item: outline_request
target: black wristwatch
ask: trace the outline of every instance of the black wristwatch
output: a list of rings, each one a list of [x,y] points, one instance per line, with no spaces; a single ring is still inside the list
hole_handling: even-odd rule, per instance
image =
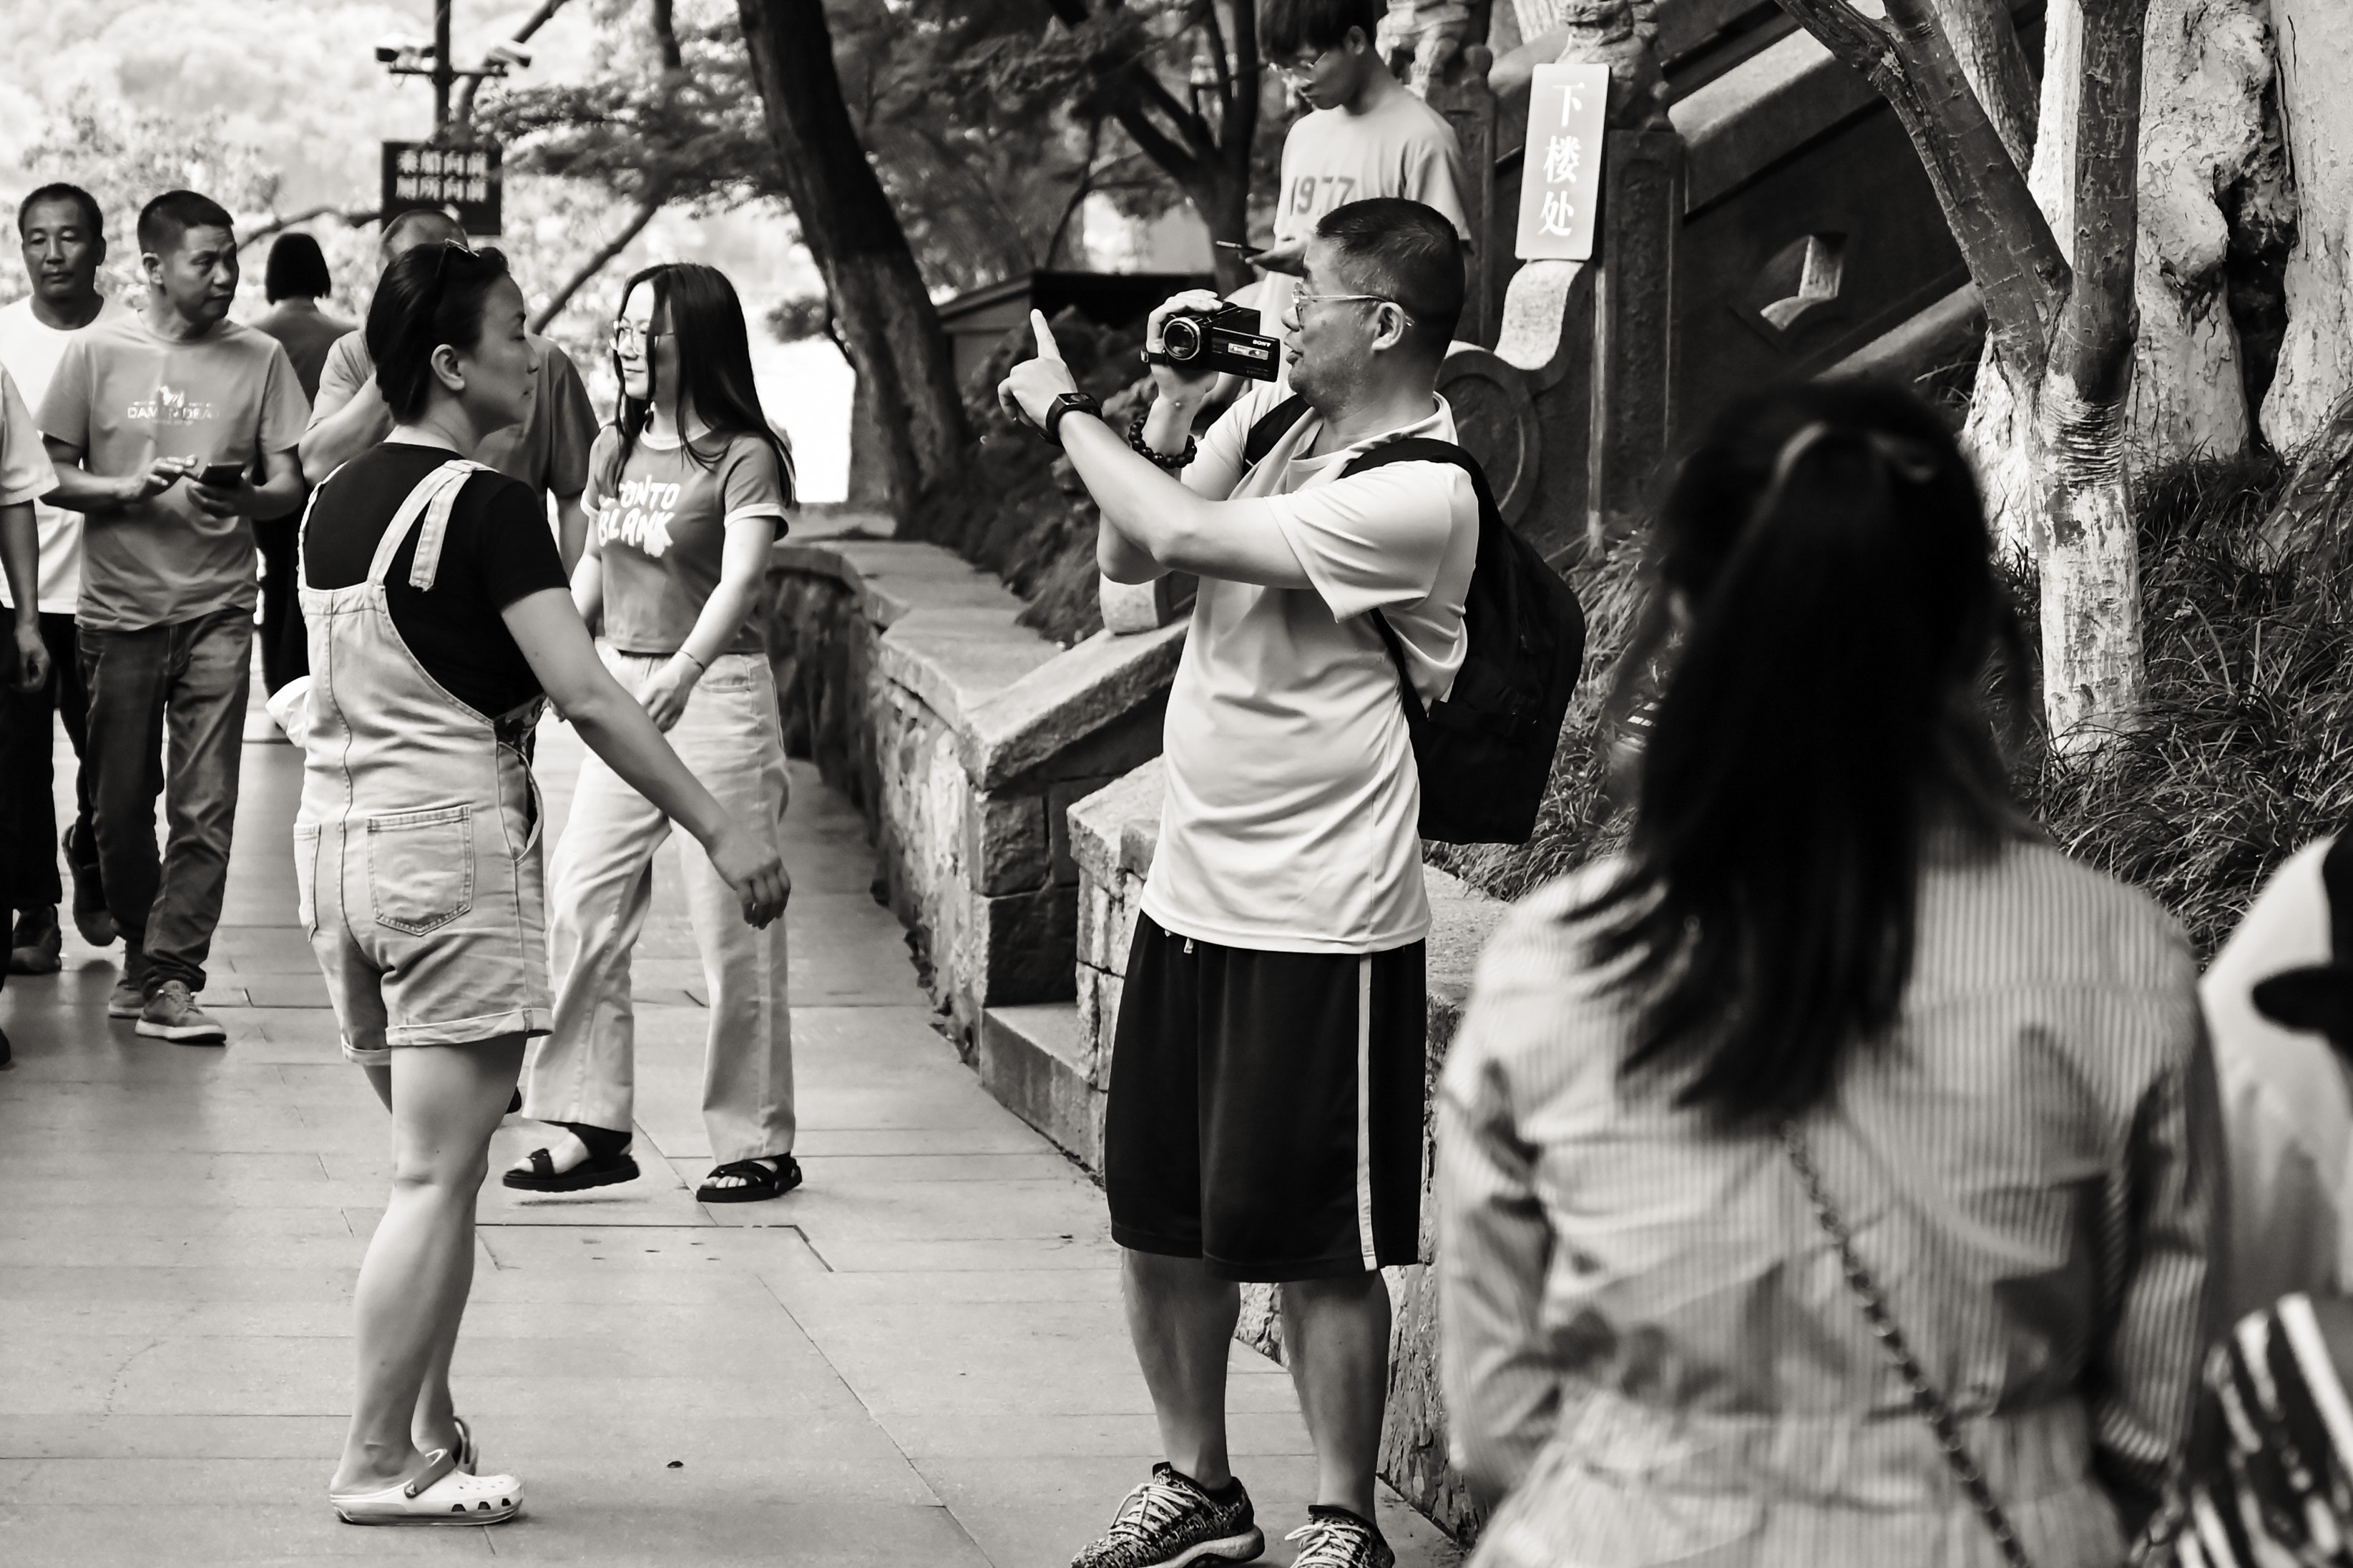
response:
[[[1062,445],[1059,433],[1059,424],[1064,416],[1072,412],[1082,412],[1100,418],[1103,407],[1097,398],[1081,392],[1070,391],[1057,395],[1050,405],[1043,421],[1041,430],[1045,439],[1059,447]]]

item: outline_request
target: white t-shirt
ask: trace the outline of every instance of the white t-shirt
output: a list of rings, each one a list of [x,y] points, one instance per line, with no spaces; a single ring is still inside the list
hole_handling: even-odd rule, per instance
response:
[[[1455,424],[1442,398],[1428,418],[1318,458],[1298,458],[1321,432],[1322,417],[1310,412],[1245,477],[1240,454],[1250,426],[1282,397],[1275,387],[1254,385],[1212,426],[1183,479],[1197,494],[1230,500],[1244,525],[1280,528],[1314,586],[1296,591],[1204,578],[1166,710],[1164,752],[1166,785],[1159,839],[1141,907],[1169,932],[1257,951],[1359,953],[1385,951],[1423,939],[1430,922],[1417,836],[1420,793],[1396,668],[1365,613],[1380,607],[1399,635],[1424,701],[1444,698],[1466,653],[1463,606],[1477,547],[1478,503],[1468,476],[1451,464],[1399,463],[1341,480],[1339,471],[1365,449],[1410,436],[1455,440]]]
[[[0,309],[0,366],[6,369],[29,409],[38,409],[68,341],[76,334],[48,326],[35,315],[30,296]],[[37,607],[42,613],[73,615],[78,605],[82,552],[82,513],[36,502],[40,557]],[[107,298],[89,327],[128,314],[128,307]],[[4,583],[0,582],[0,605],[14,605]]]
[[[1460,194],[1467,182],[1458,137],[1445,118],[1411,91],[1399,89],[1377,108],[1357,114],[1338,107],[1312,111],[1294,123],[1283,144],[1273,233],[1277,246],[1311,237],[1319,219],[1338,205],[1379,196],[1402,197],[1424,203],[1445,216],[1466,239],[1470,237]],[[1282,335],[1281,321],[1296,287],[1295,278],[1271,272],[1258,301],[1268,333]]]

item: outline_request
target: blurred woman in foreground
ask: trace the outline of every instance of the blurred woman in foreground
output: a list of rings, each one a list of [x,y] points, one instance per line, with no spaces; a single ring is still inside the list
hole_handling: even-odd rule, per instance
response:
[[[1628,848],[1531,896],[1489,948],[1439,1100],[1444,1366],[1459,1462],[1482,1495],[1506,1498],[1481,1541],[1479,1567],[1709,1568],[2113,1568],[2154,1508],[2187,1426],[2209,1328],[2209,1250],[2221,1176],[2214,1089],[2187,942],[2152,901],[2051,848],[2015,811],[1978,690],[1981,672],[2011,626],[1970,471],[1936,416],[1903,393],[1819,383],[1754,396],[1725,413],[1684,466],[1656,525],[1653,605],[1621,669],[1668,653]]]

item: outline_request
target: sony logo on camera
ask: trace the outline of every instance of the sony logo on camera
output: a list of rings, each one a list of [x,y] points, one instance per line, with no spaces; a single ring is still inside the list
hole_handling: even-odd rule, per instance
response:
[[[1273,381],[1277,374],[1278,340],[1254,331],[1260,323],[1259,312],[1249,306],[1228,305],[1212,314],[1187,313],[1168,318],[1162,326],[1163,351],[1169,363],[1189,366],[1201,362],[1209,369],[1235,373],[1254,380]]]

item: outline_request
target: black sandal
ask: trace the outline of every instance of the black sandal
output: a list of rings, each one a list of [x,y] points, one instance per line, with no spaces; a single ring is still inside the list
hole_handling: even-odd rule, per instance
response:
[[[509,1188],[537,1192],[571,1192],[635,1180],[641,1174],[637,1163],[626,1152],[618,1152],[601,1159],[592,1151],[586,1161],[570,1170],[559,1173],[554,1169],[551,1152],[543,1147],[532,1151],[527,1157],[532,1169],[527,1172],[510,1168],[502,1174],[502,1184]]]
[[[762,1201],[777,1197],[801,1184],[804,1175],[795,1158],[788,1153],[776,1156],[777,1167],[773,1171],[758,1158],[732,1162],[714,1168],[695,1194],[698,1203],[735,1203]],[[725,1177],[741,1178],[742,1185],[720,1186],[712,1184]]]

